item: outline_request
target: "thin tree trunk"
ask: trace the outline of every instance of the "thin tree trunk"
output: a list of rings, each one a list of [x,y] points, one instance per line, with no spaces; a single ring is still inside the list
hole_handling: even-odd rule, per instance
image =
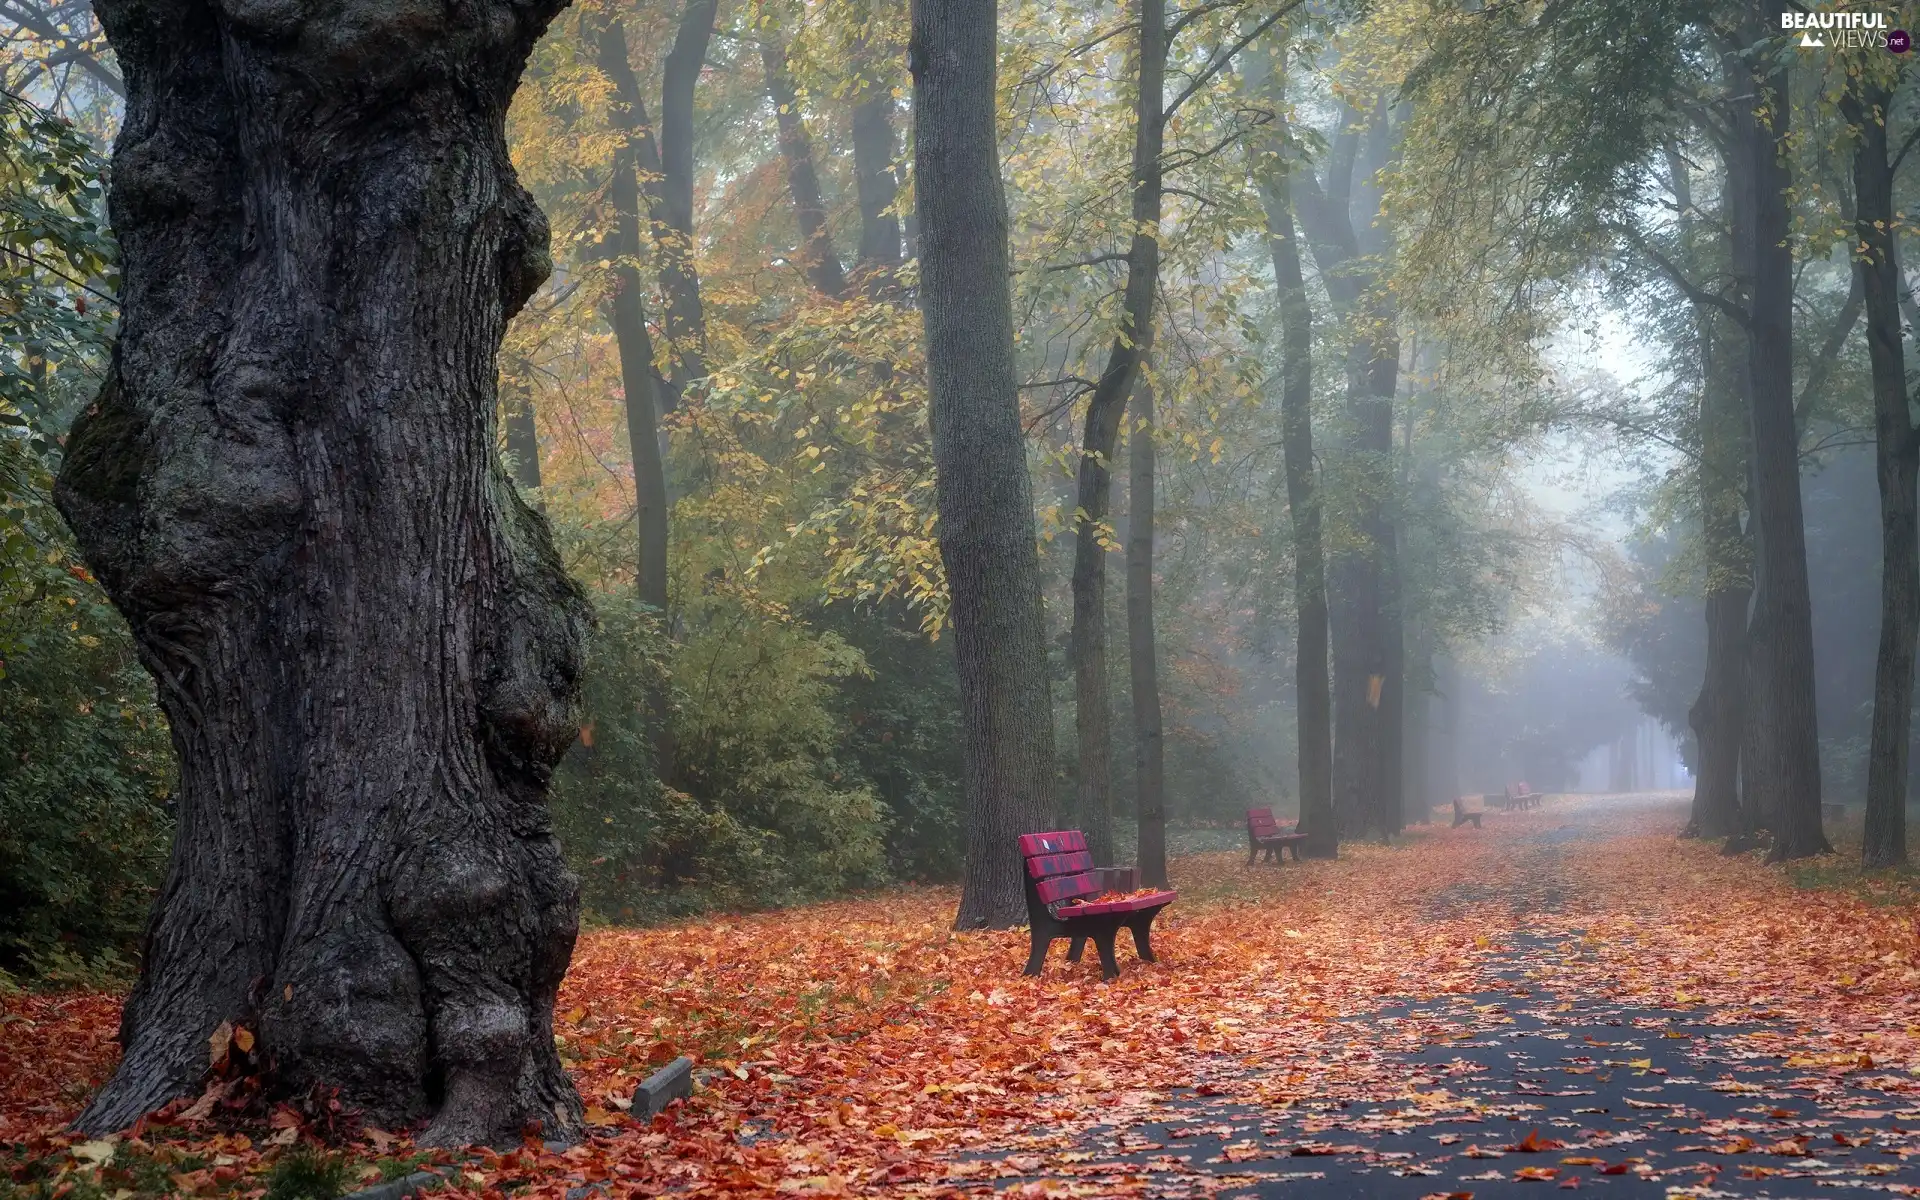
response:
[[[545,520],[516,497],[496,451],[496,357],[506,322],[549,274],[546,220],[514,177],[502,130],[523,63],[558,2],[238,14],[206,0],[99,0],[98,8],[129,85],[127,120],[116,145],[110,203],[125,270],[122,325],[107,383],[72,431],[56,498],[154,675],[181,766],[175,846],[122,1022],[123,1059],[77,1122],[89,1134],[116,1130],[203,1083],[217,1026],[246,1027],[277,1096],[330,1088],[372,1122],[393,1128],[424,1117],[426,1143],[518,1142],[529,1124],[563,1139],[580,1131],[581,1103],[555,1052],[551,1011],[577,933],[577,889],[551,833],[544,795],[552,769],[572,740],[588,603],[557,560]]]
[[[671,408],[692,381],[705,377],[706,334],[703,304],[693,245],[693,120],[695,95],[717,15],[717,0],[688,0],[663,70],[658,182],[649,185],[652,233],[658,256],[659,283],[665,298],[665,328],[668,340],[666,407]]]
[[[1377,598],[1360,623],[1366,634],[1370,706],[1374,701],[1373,675],[1379,677],[1377,712],[1370,714],[1378,761],[1372,769],[1376,823],[1382,841],[1389,841],[1405,827],[1403,786],[1405,659],[1397,512],[1400,490],[1395,444],[1396,408],[1401,352],[1396,305],[1389,287],[1377,284],[1368,291],[1368,319],[1374,330],[1373,360],[1366,364],[1364,388],[1353,410],[1361,439],[1363,488],[1361,522],[1372,551],[1370,566]],[[1376,106],[1363,143],[1362,163],[1355,180],[1356,238],[1361,252],[1377,263],[1384,263],[1394,250],[1381,175],[1392,163],[1404,115],[1396,119],[1395,106],[1384,95]]]
[[[505,434],[506,448],[512,460],[512,476],[517,486],[524,490],[536,490],[542,486],[540,450],[531,393],[523,383],[509,388],[503,406],[506,427]]]
[[[1433,808],[1429,772],[1431,739],[1431,697],[1432,651],[1430,637],[1423,626],[1417,626],[1412,636],[1406,677],[1403,744],[1405,748],[1403,766],[1403,823],[1427,824]]]
[[[1888,89],[1856,80],[1842,99],[1842,109],[1858,136],[1854,159],[1857,259],[1855,267],[1862,285],[1875,406],[1876,452],[1883,539],[1881,614],[1867,787],[1863,864],[1871,868],[1895,867],[1906,862],[1905,815],[1916,632],[1920,612],[1920,523],[1916,519],[1916,474],[1920,472],[1920,446],[1909,413],[1899,298],[1901,284],[1894,240],[1893,170],[1889,161],[1886,121],[1891,99]]]
[[[1131,406],[1134,419],[1129,435],[1129,468],[1127,574],[1130,686],[1134,727],[1138,848],[1136,860],[1141,886],[1164,886],[1167,881],[1162,710],[1158,688],[1153,583],[1155,520],[1155,393],[1150,379],[1144,371],[1139,376]]]
[[[615,155],[608,193],[614,218],[599,250],[612,264],[613,291],[607,303],[607,316],[615,336],[622,377],[625,414],[635,478],[637,531],[636,588],[640,601],[664,616],[669,604],[669,506],[659,432],[660,381],[655,371],[653,347],[644,309],[645,290],[638,264],[642,250],[640,163],[644,110],[639,84],[631,65],[623,23],[618,18],[604,21],[597,32],[598,66],[615,85],[612,124],[627,135]],[[655,770],[662,779],[671,778],[675,768],[675,750],[667,698],[656,691],[647,698]]]
[[[993,0],[912,0],[909,61],[914,81],[914,151],[922,262],[920,291],[926,334],[939,541],[949,589],[962,708],[968,856],[956,928],[1009,928],[1026,920],[1018,835],[1048,828],[1053,821],[1054,741],[1031,485],[1017,394],[1009,275],[1008,214],[1000,175],[996,111],[996,6]]]
[[[1441,715],[1435,723],[1434,750],[1435,799],[1444,805],[1462,792],[1459,764],[1460,692],[1462,684],[1458,665],[1452,657],[1443,651],[1434,664],[1435,695]]]
[[[1775,861],[1829,851],[1821,826],[1821,801],[1810,604],[1793,393],[1793,283],[1787,149],[1789,111],[1787,71],[1782,65],[1765,76],[1751,76],[1753,86],[1737,106],[1741,132],[1752,140],[1753,224],[1749,342],[1754,512],[1757,519],[1760,566],[1757,583],[1752,691],[1756,726],[1746,783],[1774,838],[1770,855]],[[1758,13],[1749,14],[1749,45],[1764,37]]]
[[[627,136],[616,153],[608,192],[614,219],[599,249],[613,264],[614,287],[607,311],[617,341],[635,480],[639,541],[637,584],[641,601],[664,612],[667,604],[668,517],[664,473],[658,438],[658,379],[644,305],[645,292],[638,265],[642,250],[640,224],[639,146],[645,118],[639,85],[630,63],[624,25],[618,18],[605,21],[597,32],[598,65],[615,86],[612,122]]]
[[[1142,362],[1151,350],[1159,261],[1159,232],[1162,204],[1163,95],[1166,52],[1165,0],[1139,0],[1135,120],[1136,134],[1132,166],[1132,228],[1121,323],[1087,408],[1079,463],[1072,586],[1073,610],[1069,653],[1075,672],[1077,754],[1077,812],[1097,862],[1112,861],[1111,728],[1107,671],[1106,550],[1104,529],[1109,511],[1112,465],[1119,425]]]
[[[1269,246],[1278,291],[1283,356],[1281,410],[1285,482],[1294,543],[1293,585],[1296,613],[1296,709],[1301,832],[1307,837],[1302,850],[1311,857],[1337,858],[1339,834],[1332,800],[1333,750],[1328,641],[1329,624],[1321,516],[1313,456],[1312,407],[1312,316],[1304,281],[1284,159],[1287,150],[1282,133],[1269,144],[1259,164]],[[1255,59],[1255,69],[1274,80],[1266,59]],[[1271,82],[1266,93],[1275,103],[1285,102]]]
[[[900,220],[893,210],[899,190],[895,173],[894,98],[885,81],[872,78],[870,69],[862,72],[861,84],[865,92],[854,107],[851,120],[856,186],[861,217],[861,234],[855,275],[870,296],[883,296],[894,288],[894,276],[902,262],[902,237]]]
[[[788,180],[801,240],[798,257],[810,286],[828,298],[841,299],[847,294],[846,278],[828,227],[825,204],[797,91],[787,66],[785,44],[771,41],[762,47],[762,59],[768,95],[775,108],[779,146],[787,168]]]
[[[1700,691],[1688,714],[1698,749],[1696,785],[1687,833],[1704,838],[1739,839],[1748,832],[1741,807],[1739,774],[1745,716],[1747,611],[1752,592],[1747,538],[1741,526],[1742,484],[1748,469],[1745,421],[1747,366],[1730,348],[1723,318],[1706,305],[1694,304],[1702,385],[1698,421],[1699,459],[1696,471],[1703,555],[1708,573],[1705,588],[1706,662]],[[1682,236],[1690,254],[1698,254],[1698,222],[1686,159],[1675,151],[1667,155],[1682,221]],[[1732,230],[1726,246],[1729,260],[1738,258],[1745,236],[1743,210],[1723,201]],[[1745,167],[1735,162],[1739,148],[1729,148],[1724,192],[1733,192],[1746,183]]]

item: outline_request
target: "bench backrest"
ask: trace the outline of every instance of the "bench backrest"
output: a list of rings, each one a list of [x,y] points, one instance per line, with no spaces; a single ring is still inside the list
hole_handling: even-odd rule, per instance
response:
[[[1454,804],[1457,813],[1467,814],[1482,812],[1484,809],[1482,796],[1478,795],[1455,797]]]
[[[1071,899],[1100,894],[1103,890],[1103,875],[1095,869],[1083,832],[1076,830],[1024,834],[1018,841],[1024,861],[1029,902],[1049,906]]]
[[[1253,839],[1258,840],[1279,836],[1286,831],[1278,823],[1269,807],[1246,809],[1246,817],[1249,834]]]

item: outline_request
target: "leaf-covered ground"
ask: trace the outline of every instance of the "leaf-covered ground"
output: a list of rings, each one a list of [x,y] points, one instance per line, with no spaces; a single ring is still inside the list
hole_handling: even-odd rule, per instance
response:
[[[926,888],[790,911],[584,936],[561,999],[563,1051],[587,1100],[595,1135],[580,1146],[438,1160],[466,1195],[855,1194],[1486,1196],[1572,1186],[1625,1195],[1829,1195],[1837,1187],[1920,1196],[1920,940],[1911,886],[1899,879],[1863,880],[1838,865],[1777,869],[1675,838],[1684,810],[1674,802],[1567,800],[1531,812],[1489,815],[1485,829],[1416,829],[1400,847],[1350,846],[1339,862],[1246,866],[1244,853],[1192,855],[1174,863],[1181,898],[1156,927],[1157,966],[1122,958],[1123,978],[1106,986],[1092,961],[1068,966],[1058,945],[1042,979],[1023,979],[1024,934],[950,934],[953,893]],[[294,1123],[215,1133],[212,1125],[152,1126],[136,1144],[77,1143],[59,1129],[112,1063],[113,996],[18,994],[0,1003],[0,1130],[44,1195],[259,1194],[289,1173],[270,1174]],[[695,1098],[649,1123],[625,1112],[637,1080],[679,1052],[702,1063]],[[353,1184],[415,1165],[405,1138],[370,1129],[346,1149]]]

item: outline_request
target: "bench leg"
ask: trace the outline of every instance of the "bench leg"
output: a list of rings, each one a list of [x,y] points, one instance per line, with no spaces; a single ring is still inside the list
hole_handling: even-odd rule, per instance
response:
[[[1482,828],[1481,821],[1481,814],[1470,814],[1470,818],[1475,828],[1478,829]]]
[[[1294,861],[1298,863],[1301,859],[1300,842],[1293,842],[1288,845]]]
[[[1092,934],[1100,959],[1104,982],[1118,977],[1120,972],[1115,955],[1115,939],[1117,931],[1117,925]]]
[[[1457,812],[1452,823],[1452,828],[1458,828],[1467,821],[1467,817]]]
[[[1045,938],[1035,931],[1032,935],[1032,942],[1029,959],[1023,972],[1027,976],[1040,976],[1051,942],[1051,938]]]
[[[1250,842],[1250,846],[1249,857],[1247,863],[1248,866],[1253,866],[1256,862],[1259,851],[1259,847],[1257,843]]]
[[[1269,844],[1266,848],[1266,856],[1265,861],[1276,864],[1279,860],[1278,855],[1279,849],[1276,845]]]
[[[1087,935],[1077,933],[1070,936],[1070,942],[1067,957],[1067,961],[1071,963],[1078,963],[1082,958]]]
[[[1149,914],[1143,918],[1133,918],[1128,924],[1139,960],[1150,963],[1156,962],[1150,943],[1150,932],[1153,915]]]

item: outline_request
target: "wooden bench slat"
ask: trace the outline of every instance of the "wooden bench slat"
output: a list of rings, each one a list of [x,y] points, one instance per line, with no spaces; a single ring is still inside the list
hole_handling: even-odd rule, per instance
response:
[[[1042,855],[1026,859],[1027,870],[1030,877],[1036,879],[1045,879],[1055,876],[1081,873],[1092,870],[1094,866],[1091,854],[1085,850],[1073,853]]]
[[[1042,855],[1071,853],[1088,850],[1088,844],[1081,830],[1063,830],[1028,834],[1020,836],[1019,843],[1023,857],[1030,858]]]
[[[1141,896],[1061,907],[1057,914],[1062,919],[1068,919],[1136,911],[1163,906],[1175,899],[1176,893],[1170,890]]]
[[[1101,876],[1092,871],[1074,875],[1058,876],[1038,881],[1035,886],[1041,902],[1050,905],[1080,896],[1097,895],[1103,890]]]

